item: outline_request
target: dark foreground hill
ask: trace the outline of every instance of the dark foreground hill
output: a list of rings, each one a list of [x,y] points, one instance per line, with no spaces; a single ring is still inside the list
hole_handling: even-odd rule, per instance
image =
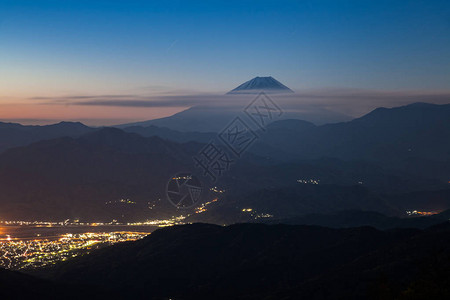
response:
[[[91,286],[66,284],[48,280],[42,279],[14,271],[5,270],[0,268],[0,299],[19,299],[17,300],[26,299],[89,299],[92,297],[98,297],[99,300],[102,297],[108,297],[112,299],[113,294],[105,290],[102,290]]]
[[[42,271],[40,275],[71,284],[93,284],[114,292],[118,298],[151,299],[446,299],[450,294],[450,224],[446,223],[426,230],[413,230],[409,229],[382,231],[367,227],[344,229],[334,229],[310,226],[269,225],[257,224],[240,224],[225,227],[205,224],[184,225],[159,230],[142,240],[101,249],[87,256],[72,260]]]

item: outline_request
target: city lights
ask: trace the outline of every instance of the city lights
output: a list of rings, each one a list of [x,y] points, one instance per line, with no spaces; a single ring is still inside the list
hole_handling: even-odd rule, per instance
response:
[[[84,254],[88,254],[91,250],[121,242],[130,241],[134,241],[145,237],[149,233],[135,232],[109,232],[93,233],[71,234],[62,234],[57,240],[46,239],[20,240],[13,239],[9,237],[4,241],[0,242],[0,267],[17,270],[24,269],[32,269],[50,265]]]

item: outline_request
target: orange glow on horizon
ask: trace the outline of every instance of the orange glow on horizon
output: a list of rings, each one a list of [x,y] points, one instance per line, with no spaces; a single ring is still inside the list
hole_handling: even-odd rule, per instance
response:
[[[7,122],[16,122],[13,120],[30,120],[30,122],[19,122],[25,124],[43,124],[34,120],[46,120],[42,123],[49,124],[56,123],[62,121],[80,121],[86,125],[101,126],[116,125],[121,123],[142,121],[166,117],[186,109],[186,107],[135,107],[91,106],[67,105],[31,104],[20,103],[18,104],[0,104],[0,121]]]

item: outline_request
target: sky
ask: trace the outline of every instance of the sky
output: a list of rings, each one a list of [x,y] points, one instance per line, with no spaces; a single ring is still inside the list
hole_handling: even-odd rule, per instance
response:
[[[255,76],[272,76],[300,94],[310,91],[318,93],[338,89],[353,95],[356,89],[360,95],[375,93],[387,95],[394,93],[428,95],[441,94],[440,102],[450,101],[450,2],[445,0],[425,1],[368,1],[364,0],[298,1],[114,1],[76,0],[43,1],[0,0],[0,120],[39,124],[63,120],[83,121],[88,124],[105,125],[164,117],[191,106],[193,97],[200,99],[221,95]],[[116,99],[120,100],[120,105],[110,105]],[[89,99],[89,105],[84,105],[82,99]],[[388,98],[382,101],[389,104]]]

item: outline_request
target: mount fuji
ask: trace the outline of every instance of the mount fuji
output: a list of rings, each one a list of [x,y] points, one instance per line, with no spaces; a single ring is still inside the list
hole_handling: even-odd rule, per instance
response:
[[[256,97],[256,95],[262,92],[276,96],[280,96],[279,100],[283,97],[294,94],[292,90],[269,75],[268,77],[256,77],[240,85],[234,89],[223,95],[215,97],[202,105],[193,106],[185,110],[168,117],[132,123],[117,125],[118,128],[128,128],[134,132],[142,132],[146,128],[150,126],[163,127],[182,132],[219,132],[232,120],[241,113],[245,107]],[[288,108],[280,119],[299,119],[318,124],[343,121],[348,120],[348,116],[329,111],[295,111]]]
[[[268,77],[256,77],[240,85],[226,94],[257,94],[262,91],[266,93],[294,93],[292,90],[275,79],[270,76]]]

